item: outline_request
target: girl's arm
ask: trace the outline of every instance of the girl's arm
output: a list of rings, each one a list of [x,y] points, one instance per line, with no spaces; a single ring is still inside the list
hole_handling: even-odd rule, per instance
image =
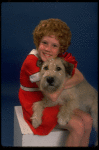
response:
[[[75,73],[72,78],[68,79],[68,80],[65,85],[65,88],[64,89],[70,88],[77,85],[78,84],[83,81],[84,77],[82,73],[76,68],[75,69]]]

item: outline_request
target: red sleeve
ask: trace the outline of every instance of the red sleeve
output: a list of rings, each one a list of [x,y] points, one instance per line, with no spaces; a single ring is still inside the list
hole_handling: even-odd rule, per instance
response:
[[[20,82],[23,86],[28,87],[32,87],[34,86],[32,85],[36,83],[32,83],[31,82],[29,78],[31,75],[36,73],[39,72],[40,69],[41,68],[37,67],[37,62],[38,58],[34,55],[28,55],[23,63],[22,68],[21,66],[20,78]]]
[[[39,67],[37,67],[37,62],[38,58],[34,55],[28,55],[23,63],[22,69],[26,69],[24,70],[30,75],[39,71]]]

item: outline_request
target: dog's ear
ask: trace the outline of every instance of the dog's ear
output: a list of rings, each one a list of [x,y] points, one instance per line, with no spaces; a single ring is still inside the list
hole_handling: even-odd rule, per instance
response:
[[[37,67],[40,67],[41,68],[43,64],[43,62],[39,55],[38,54],[37,58],[38,56]]]
[[[72,74],[72,73],[74,66],[73,64],[63,60],[63,65],[64,63],[66,73],[71,76]]]

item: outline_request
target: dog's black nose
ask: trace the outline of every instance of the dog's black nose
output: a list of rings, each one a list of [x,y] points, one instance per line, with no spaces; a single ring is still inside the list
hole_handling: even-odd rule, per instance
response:
[[[47,79],[47,83],[48,81],[49,85],[52,85],[53,81],[54,83],[54,78],[52,77],[48,77]]]

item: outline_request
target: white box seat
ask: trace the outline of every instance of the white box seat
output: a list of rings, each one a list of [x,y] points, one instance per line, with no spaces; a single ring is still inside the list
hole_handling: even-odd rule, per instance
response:
[[[55,147],[53,146],[60,147],[65,146],[66,140],[68,133],[68,131],[59,129],[53,129],[48,135],[42,136],[38,135],[34,135],[32,131],[26,122],[23,117],[22,108],[21,106],[15,106],[14,109],[14,146],[31,147]]]

